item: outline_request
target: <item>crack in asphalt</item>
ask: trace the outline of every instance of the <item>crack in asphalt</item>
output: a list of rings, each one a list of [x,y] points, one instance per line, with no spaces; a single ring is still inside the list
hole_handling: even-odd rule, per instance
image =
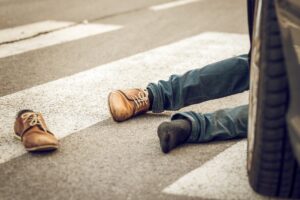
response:
[[[76,23],[60,28],[54,29],[50,31],[44,31],[33,35],[28,37],[26,37],[19,39],[13,40],[2,42],[1,41],[0,46],[2,45],[14,43],[30,39],[37,37],[41,35],[43,35],[53,32],[67,28],[69,28],[77,25],[82,23],[82,22],[80,23]]]
[[[80,24],[85,24],[96,21],[107,19],[112,17],[121,16],[123,15],[132,13],[143,10],[149,7],[148,5],[147,7],[143,7],[131,10],[120,12],[108,15],[103,16],[98,18],[86,19],[80,22],[74,22],[74,24],[60,28],[54,29],[50,31],[45,31],[35,34],[31,36],[15,40],[13,40],[2,42],[0,44],[0,48],[2,44],[3,45],[10,44],[22,41],[35,38],[39,36],[47,34],[53,32],[76,26]]]

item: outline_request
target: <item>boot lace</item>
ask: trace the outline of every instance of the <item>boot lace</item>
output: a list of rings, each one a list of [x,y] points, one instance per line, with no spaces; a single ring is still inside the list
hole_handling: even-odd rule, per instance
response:
[[[141,90],[137,95],[132,96],[134,102],[137,106],[139,108],[144,105],[147,105],[148,99],[148,92],[145,88],[142,92]]]
[[[47,128],[46,127],[42,121],[41,117],[41,113],[29,112],[27,112],[23,114],[22,113],[21,118],[25,121],[23,122],[28,122],[31,127],[37,125],[38,125],[46,132],[47,132]]]

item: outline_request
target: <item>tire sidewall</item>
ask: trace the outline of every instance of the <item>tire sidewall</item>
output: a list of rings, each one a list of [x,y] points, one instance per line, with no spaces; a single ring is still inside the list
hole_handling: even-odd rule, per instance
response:
[[[262,0],[257,0],[257,6],[255,9],[255,17],[253,33],[253,45],[251,57],[251,61],[250,84],[249,103],[248,126],[248,140],[247,163],[247,170],[249,174],[252,170],[253,164],[253,154],[255,146],[255,140],[257,131],[256,130],[257,119],[258,109],[258,90],[260,78],[260,70],[259,65],[260,61],[261,43],[260,37],[261,21],[262,4]]]

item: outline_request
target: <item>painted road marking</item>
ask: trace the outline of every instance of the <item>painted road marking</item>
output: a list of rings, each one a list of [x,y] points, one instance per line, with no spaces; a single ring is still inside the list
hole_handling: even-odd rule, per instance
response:
[[[47,32],[52,31],[70,26],[74,24],[74,22],[56,21],[49,20],[47,21],[43,21],[21,26],[5,29],[0,30],[0,44],[15,41],[24,39],[38,35],[38,34]]]
[[[8,95],[0,98],[0,163],[5,162],[24,153],[25,153],[23,146],[12,137],[13,123],[15,115],[20,109],[29,108],[43,113],[51,130],[60,138],[64,137],[73,133],[84,129],[110,117],[107,107],[107,97],[109,92],[116,89],[135,87],[144,87],[150,82],[168,78],[172,73],[184,73],[185,71],[236,55],[247,52],[249,48],[248,35],[221,33],[204,33],[166,46],[161,47],[117,61],[103,65],[94,68],[80,73]]]
[[[271,199],[268,197],[264,197],[255,193],[251,188],[249,184],[246,169],[246,157],[247,140],[243,140],[230,147],[200,167],[185,175],[174,183],[163,190],[164,193],[179,195],[185,195],[193,197],[201,197],[206,199],[239,200],[243,199],[256,200]]]
[[[121,26],[114,25],[98,24],[81,24],[74,26],[56,31],[52,32],[29,39],[20,41],[14,43],[4,44],[0,46],[0,58],[2,58],[23,53],[29,51],[38,49],[71,41],[76,40],[106,32],[117,30],[121,28]]]
[[[153,6],[149,8],[150,10],[157,11],[164,10],[176,7],[181,6],[192,3],[201,1],[203,0],[176,0],[178,1],[173,1],[169,3],[162,4]]]

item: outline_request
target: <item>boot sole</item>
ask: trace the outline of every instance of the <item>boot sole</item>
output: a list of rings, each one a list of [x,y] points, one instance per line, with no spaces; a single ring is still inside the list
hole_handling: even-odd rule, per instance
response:
[[[122,120],[117,120],[112,113],[110,102],[111,92],[108,96],[108,101],[107,99],[110,114],[114,121],[118,122],[122,122]]]
[[[114,121],[119,122],[123,122],[135,117],[142,114],[147,112],[148,110],[147,111],[143,111],[136,114],[134,114],[127,118],[123,119],[119,119],[115,118],[112,111],[110,102],[110,98],[112,94],[111,92],[108,96],[108,101],[107,99],[110,114]],[[127,97],[121,92],[117,92],[125,98]]]
[[[35,152],[48,151],[52,151],[58,149],[58,145],[46,145],[42,146],[29,148],[24,148],[28,151],[31,152]]]
[[[48,151],[52,151],[58,149],[58,145],[43,145],[45,146],[40,146],[36,147],[28,148],[25,147],[26,150],[30,152]],[[14,138],[21,141],[21,137],[15,133],[14,136]]]
[[[107,101],[110,114],[114,121],[118,122],[114,117],[111,110],[110,99],[111,94],[108,95],[108,100]]]

